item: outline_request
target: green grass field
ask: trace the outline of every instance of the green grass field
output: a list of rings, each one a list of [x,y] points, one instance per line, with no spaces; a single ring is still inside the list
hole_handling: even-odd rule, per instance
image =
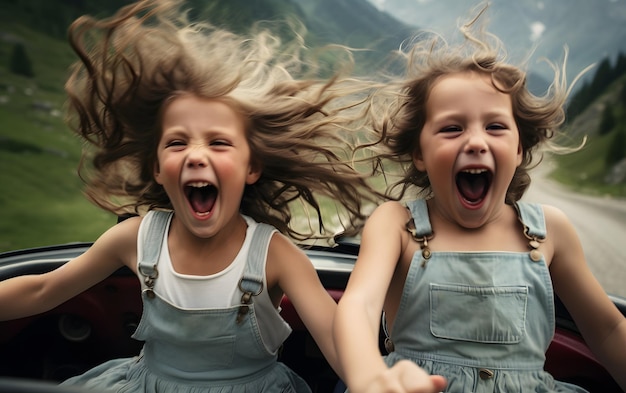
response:
[[[93,240],[115,221],[115,217],[102,211],[89,203],[82,195],[82,185],[76,173],[76,169],[80,158],[81,142],[72,136],[64,122],[63,115],[64,96],[63,87],[69,65],[74,59],[68,46],[63,41],[51,39],[19,26],[7,24],[2,30],[11,32],[9,36],[24,42],[36,75],[32,79],[13,74],[8,71],[8,61],[13,45],[9,40],[0,41],[0,59],[4,60],[0,67],[0,251],[60,243]]]

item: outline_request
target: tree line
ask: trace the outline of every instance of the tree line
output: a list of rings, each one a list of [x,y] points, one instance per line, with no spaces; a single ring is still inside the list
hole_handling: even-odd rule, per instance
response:
[[[585,81],[582,85],[571,98],[568,104],[567,111],[567,118],[573,119],[582,112],[601,95],[602,95],[611,84],[626,74],[626,55],[620,52],[616,58],[614,65],[611,65],[611,60],[607,57],[600,62],[594,75],[590,80]]]
[[[602,95],[612,86],[618,84],[619,92],[614,99],[607,102],[604,106],[597,131],[598,136],[608,136],[610,140],[605,158],[605,164],[609,168],[626,158],[626,55],[620,51],[612,65],[608,57],[600,62],[595,73],[591,79],[585,82],[581,88],[572,96],[567,108],[567,118],[571,120],[578,116]],[[622,80],[621,84],[617,81]]]

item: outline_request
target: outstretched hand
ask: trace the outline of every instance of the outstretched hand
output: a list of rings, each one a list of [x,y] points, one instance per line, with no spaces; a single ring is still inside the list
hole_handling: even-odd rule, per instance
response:
[[[408,360],[401,360],[393,366],[382,373],[375,376],[363,390],[359,390],[359,393],[437,393],[442,391],[446,386],[446,381],[444,377],[437,375],[429,375],[422,369],[413,362]]]

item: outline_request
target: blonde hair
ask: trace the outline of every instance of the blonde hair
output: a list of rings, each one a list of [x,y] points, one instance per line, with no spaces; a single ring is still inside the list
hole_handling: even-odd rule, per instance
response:
[[[349,165],[349,144],[344,137],[357,117],[356,111],[350,110],[363,100],[355,96],[363,87],[347,78],[295,78],[300,75],[316,75],[316,63],[304,60],[302,36],[296,33],[292,41],[285,44],[268,30],[259,30],[244,37],[205,23],[191,23],[180,9],[180,0],[145,0],[121,8],[113,17],[99,20],[85,15],[70,26],[70,43],[79,57],[66,84],[69,101],[69,122],[75,132],[87,141],[79,172],[87,185],[86,194],[94,203],[107,210],[120,214],[148,209],[172,209],[171,203],[163,188],[153,178],[163,105],[171,98],[184,93],[221,100],[229,104],[248,120],[247,135],[254,162],[262,166],[262,176],[255,184],[246,186],[241,204],[241,212],[259,221],[273,225],[282,232],[298,239],[314,236],[311,231],[300,231],[291,227],[291,203],[298,200],[315,210],[319,232],[323,234],[324,228],[319,196],[331,198],[349,213],[346,229],[356,228],[363,219],[363,204],[376,201],[377,195],[368,185],[365,178]]]
[[[373,173],[385,172],[385,164],[391,162],[393,171],[400,168],[400,179],[389,186],[389,196],[394,191],[394,198],[401,199],[409,188],[418,187],[418,194],[430,195],[430,181],[426,173],[418,170],[412,163],[412,154],[420,149],[420,134],[426,120],[426,103],[433,85],[444,75],[471,72],[490,76],[494,88],[511,96],[514,116],[519,130],[523,156],[522,164],[517,169],[506,194],[506,203],[511,204],[520,199],[530,184],[529,169],[534,165],[533,156],[539,146],[545,145],[546,150],[564,151],[553,141],[565,119],[564,105],[569,93],[565,77],[565,58],[562,68],[548,62],[554,72],[554,78],[549,88],[543,96],[535,96],[527,89],[527,76],[522,66],[515,66],[507,63],[507,54],[501,42],[496,36],[485,31],[483,24],[478,23],[488,6],[482,5],[476,17],[459,28],[464,41],[454,46],[437,34],[426,34],[416,37],[407,50],[398,50],[397,58],[406,71],[404,77],[391,77],[374,92],[370,99],[370,120],[373,132],[370,136],[370,142],[362,144],[357,150],[374,152],[369,160],[373,162]]]

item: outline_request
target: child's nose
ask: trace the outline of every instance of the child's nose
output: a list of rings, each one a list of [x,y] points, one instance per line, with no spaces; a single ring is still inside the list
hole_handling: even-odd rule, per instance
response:
[[[208,158],[207,149],[199,146],[194,146],[189,149],[186,159],[186,163],[188,167],[192,168],[199,167],[206,167],[208,164]]]
[[[488,144],[485,137],[484,133],[477,131],[472,131],[467,134],[467,139],[465,144],[464,151],[469,154],[482,154],[488,152]]]

